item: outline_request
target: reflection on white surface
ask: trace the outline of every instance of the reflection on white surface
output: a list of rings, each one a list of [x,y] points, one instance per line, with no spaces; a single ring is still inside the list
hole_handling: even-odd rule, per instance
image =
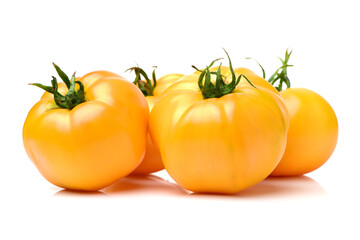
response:
[[[183,195],[188,193],[188,192],[176,184],[163,179],[161,177],[149,174],[142,176],[140,175],[128,176],[122,179],[108,187],[102,190],[106,193],[113,194],[136,193],[151,193],[158,194],[179,195]]]
[[[61,197],[99,197],[106,196],[106,193],[105,193],[101,191],[95,191],[91,192],[85,191],[77,191],[65,189],[61,189],[52,196]]]
[[[278,198],[289,198],[325,196],[326,192],[321,185],[311,178],[307,176],[289,177],[270,177],[250,188],[233,195],[210,194],[196,193],[191,193],[181,187],[175,183],[170,182],[158,176],[153,175],[138,176],[128,176],[107,187],[100,191],[94,192],[89,192],[75,191],[63,189],[55,193],[54,196],[90,197],[95,197],[127,195],[137,194],[170,195],[186,196],[206,198],[207,197],[226,198],[231,197],[247,199]]]
[[[158,176],[153,175],[149,174],[150,175],[137,175],[131,176],[131,175],[121,179],[115,183],[101,190],[102,191],[91,192],[75,191],[71,190],[63,189],[54,194],[54,196],[87,196],[91,197],[96,196],[110,196],[124,194],[155,194],[180,195],[184,195],[188,194],[188,192],[175,183],[172,183]]]
[[[238,194],[239,196],[250,197],[261,196],[284,197],[317,196],[321,196],[326,195],[326,192],[322,186],[313,179],[307,176],[298,176],[294,177],[270,177],[264,180],[258,184],[248,189],[243,191]]]
[[[245,198],[243,199],[252,198],[293,198],[311,196],[311,197],[318,196],[325,196],[326,192],[321,185],[311,178],[307,176],[298,176],[294,177],[270,177],[266,179],[254,186],[233,195],[216,195],[197,193],[190,193],[189,196],[194,197],[208,197],[212,196],[221,197],[228,197]]]

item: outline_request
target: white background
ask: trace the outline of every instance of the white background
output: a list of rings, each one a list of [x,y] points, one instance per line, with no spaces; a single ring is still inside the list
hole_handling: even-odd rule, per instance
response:
[[[330,237],[337,239],[360,239],[359,220],[359,130],[359,65],[360,44],[359,29],[360,17],[356,1],[248,1],[125,1],[0,1],[0,55],[1,87],[0,102],[1,106],[0,219],[0,239],[229,239],[324,239]],[[69,74],[76,70],[79,76],[91,71],[103,69],[112,71],[131,79],[131,75],[122,72],[136,63],[150,72],[152,65],[158,65],[158,75],[176,72],[187,74],[194,70],[189,65],[204,66],[215,58],[224,57],[222,46],[229,52],[235,66],[246,66],[261,74],[255,64],[243,58],[250,56],[260,61],[270,75],[280,63],[276,56],[283,57],[286,47],[294,50],[290,61],[294,66],[289,72],[293,87],[304,87],[316,91],[329,101],[337,114],[339,123],[339,138],[337,147],[331,158],[322,168],[303,177],[284,179],[269,179],[234,196],[205,195],[190,195],[173,183],[164,170],[157,174],[161,178],[151,177],[139,179],[129,177],[97,194],[83,194],[64,191],[48,183],[38,172],[26,155],[22,142],[22,125],[28,112],[41,96],[41,90],[26,84],[32,82],[50,83],[51,75],[56,74],[50,62],[55,62]]]

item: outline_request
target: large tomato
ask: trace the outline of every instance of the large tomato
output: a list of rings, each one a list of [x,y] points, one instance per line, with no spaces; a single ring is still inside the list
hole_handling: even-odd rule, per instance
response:
[[[150,116],[150,133],[159,147],[165,167],[170,175],[178,184],[187,189],[196,192],[234,193],[256,184],[268,176],[277,165],[283,154],[286,142],[286,119],[274,96],[262,88],[256,88],[250,85],[244,85],[238,88],[236,87],[242,75],[236,78],[229,58],[229,63],[232,74],[231,82],[226,83],[220,69],[215,73],[209,70],[213,63],[198,76],[198,84],[192,84],[195,73],[173,84],[166,92],[153,109]],[[211,80],[211,75],[217,75],[213,84]]]
[[[40,101],[33,106],[25,121],[23,129],[23,142],[28,155],[43,176],[52,183],[60,187],[77,190],[97,190],[107,186],[130,173],[140,164],[145,152],[145,141],[147,133],[148,107],[144,97],[137,87],[123,78],[113,73],[105,71],[92,72],[76,80],[74,76],[70,79],[55,65],[60,76],[66,83],[58,85],[54,77],[51,88],[40,84],[34,84],[49,92],[44,94]]]
[[[135,71],[136,77],[134,83],[137,87],[138,86],[143,93],[147,101],[149,108],[150,112],[160,97],[167,88],[172,84],[180,79],[184,75],[180,74],[171,74],[165,75],[158,79],[156,79],[155,72],[155,68],[152,74],[152,79],[150,79],[143,69],[138,67],[134,67],[129,69]],[[160,153],[156,144],[154,144],[149,134],[147,136],[145,157],[141,163],[131,174],[146,174],[155,172],[164,169],[164,166],[161,157]],[[145,79],[141,79],[142,76]]]
[[[287,108],[289,113],[289,129],[287,139],[286,149],[283,157],[280,162],[271,175],[276,176],[284,176],[301,175],[312,171],[323,165],[329,158],[333,152],[336,146],[338,134],[338,122],[334,111],[328,102],[318,94],[310,90],[302,88],[290,88],[290,82],[287,73],[288,62],[291,52],[287,51],[283,60],[283,66],[277,70],[273,76],[268,80],[273,84],[280,80],[278,88]],[[283,83],[287,85],[288,89],[282,90]]]

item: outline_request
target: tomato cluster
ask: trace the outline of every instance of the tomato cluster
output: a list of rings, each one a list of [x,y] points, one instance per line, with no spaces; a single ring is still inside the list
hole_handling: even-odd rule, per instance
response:
[[[213,67],[217,60],[213,61],[205,69],[198,69],[190,75],[168,74],[156,80],[155,69],[150,77],[139,66],[128,69],[135,72],[135,79],[133,83],[114,73],[106,71],[95,71],[78,78],[74,75],[70,78],[54,63],[55,69],[63,82],[59,83],[54,76],[50,87],[35,83],[34,85],[46,91],[38,103],[33,106],[25,121],[23,131],[23,140],[26,152],[43,176],[50,182],[62,188],[89,191],[99,190],[130,174],[146,174],[165,169],[174,180],[185,189],[195,192],[222,193],[235,193],[254,185],[271,175],[276,176],[291,176],[304,174],[314,170],[326,162],[336,146],[338,130],[336,115],[330,105],[321,96],[310,90],[299,88],[290,88],[290,82],[287,76],[288,61],[291,53],[286,52],[283,64],[271,77],[268,81],[246,68],[233,68],[230,58],[228,54],[229,67],[223,66]],[[282,83],[287,85],[287,89],[282,91]],[[279,81],[279,87],[272,86]]]

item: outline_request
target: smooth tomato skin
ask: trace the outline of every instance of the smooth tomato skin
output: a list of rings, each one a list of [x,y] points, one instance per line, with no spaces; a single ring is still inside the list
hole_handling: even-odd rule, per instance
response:
[[[180,90],[189,89],[198,89],[198,82],[199,74],[197,74],[193,73],[193,74],[183,76],[179,79],[180,80],[175,82],[171,85],[163,92],[162,93],[160,97],[162,97],[168,94],[169,93]]]
[[[234,71],[237,78],[240,74],[241,74],[245,75],[250,81],[254,86],[270,94],[277,103],[286,119],[286,129],[290,128],[289,127],[289,114],[286,106],[283,100],[280,96],[280,94],[275,87],[274,87],[266,80],[255,73],[249,69],[241,67],[239,68],[235,68]],[[249,82],[242,78],[237,86],[237,89],[241,89],[241,88],[246,86],[250,87],[251,85]],[[225,76],[226,78],[231,79],[231,74],[232,73],[228,72]]]
[[[140,165],[131,173],[134,174],[147,174],[159,171],[165,168],[164,167],[161,156],[160,152],[157,146],[150,137],[149,133],[146,139],[146,149],[144,158]],[[153,96],[145,96],[149,107],[149,112],[150,112],[160,97],[163,93],[169,86],[184,76],[181,74],[169,74],[163,76],[157,80],[157,84],[154,89]]]
[[[164,167],[160,153],[159,149],[158,148],[153,142],[149,134],[148,133],[146,140],[146,146],[145,155],[143,160],[140,164],[131,174],[140,175],[147,174],[159,171],[163,169],[164,169]]]
[[[150,136],[150,134],[147,134],[146,141],[146,146],[145,155],[143,160],[140,164],[131,174],[147,174],[159,171],[163,169],[164,169],[164,167],[158,147],[153,142]],[[146,98],[149,108],[149,112],[151,112],[151,110],[155,104],[157,100],[157,97],[151,96],[146,96]]]
[[[141,162],[145,153],[145,141],[147,133],[148,107],[144,96],[137,87],[116,74],[104,71],[97,71],[88,74],[79,79],[84,85],[86,102],[80,104],[71,110],[58,108],[51,94],[44,94],[41,100],[32,107],[25,121],[23,129],[23,142],[28,155],[43,176],[50,182],[59,187],[76,190],[92,191],[101,189],[109,185],[132,172]],[[64,84],[59,85],[60,92],[66,92]]]
[[[274,169],[282,157],[286,143],[286,120],[281,110],[271,95],[261,90],[246,86],[220,98],[203,99],[201,92],[195,85],[188,84],[186,90],[178,85],[185,84],[180,81],[171,86],[172,90],[163,96],[152,110],[150,117],[150,133],[160,150],[166,170],[175,181],[184,188],[194,192],[229,193],[235,193],[251,186],[266,178]]]
[[[176,73],[172,74],[168,74],[163,76],[157,80],[157,84],[155,88],[154,87],[154,91],[153,95],[156,97],[157,97],[161,96],[164,91],[175,82],[182,78],[185,75],[181,74],[177,74]]]
[[[313,171],[323,165],[329,158],[336,147],[338,135],[338,122],[334,111],[328,102],[318,94],[310,90],[302,88],[290,88],[280,92],[289,112],[289,128],[286,149],[283,157],[279,164],[271,175],[276,176],[292,176],[301,175]]]

